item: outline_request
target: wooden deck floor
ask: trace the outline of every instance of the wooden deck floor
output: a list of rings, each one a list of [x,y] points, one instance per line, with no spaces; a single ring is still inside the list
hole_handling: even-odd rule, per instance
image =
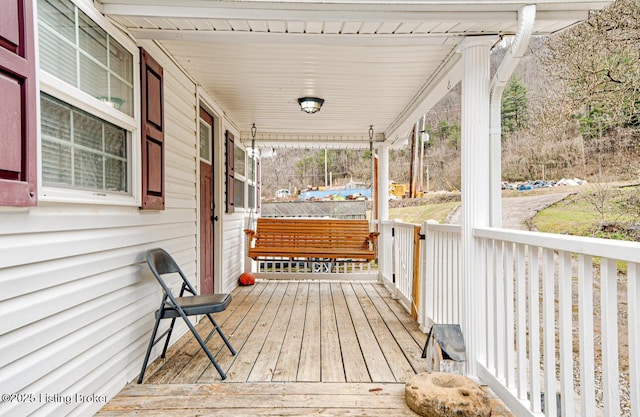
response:
[[[426,336],[398,302],[392,299],[385,287],[378,283],[360,282],[259,282],[254,286],[237,288],[233,293],[233,301],[227,310],[216,315],[216,319],[236,350],[238,355],[232,356],[219,337],[215,336],[208,345],[229,378],[223,382],[192,336],[187,335],[174,344],[164,360],[158,359],[149,366],[142,385],[130,384],[101,410],[98,416],[151,415],[155,416],[236,415],[416,416],[404,403],[404,382],[409,376],[425,371],[426,361],[420,357]],[[497,414],[501,407],[497,401],[493,414],[500,416],[509,414]],[[201,332],[207,331],[210,326],[201,320]]]

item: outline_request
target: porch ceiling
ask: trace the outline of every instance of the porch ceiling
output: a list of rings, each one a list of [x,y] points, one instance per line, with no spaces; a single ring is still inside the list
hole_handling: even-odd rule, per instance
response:
[[[376,141],[403,142],[413,123],[431,108],[461,77],[460,59],[456,49],[466,36],[512,36],[517,30],[517,11],[524,3],[511,0],[472,1],[444,0],[368,1],[361,0],[316,2],[309,0],[287,1],[220,1],[188,0],[177,3],[172,0],[100,0],[102,11],[131,32],[138,39],[156,41],[214,98],[241,132],[241,140],[249,142],[252,122],[257,125],[256,145],[264,147],[369,147],[368,128],[373,124]],[[589,10],[603,7],[608,1],[538,0],[535,34],[550,34],[586,18]],[[315,95],[326,100],[320,112],[312,115],[300,112],[296,98]]]

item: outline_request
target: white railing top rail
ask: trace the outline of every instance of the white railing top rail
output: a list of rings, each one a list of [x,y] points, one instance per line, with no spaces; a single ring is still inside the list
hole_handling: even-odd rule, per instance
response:
[[[566,251],[589,256],[602,257],[616,259],[621,261],[632,262],[636,263],[640,262],[640,243],[624,241],[585,237],[561,235],[557,234],[524,231],[496,228],[475,228],[473,232],[475,237],[503,240],[515,243],[532,246],[542,247],[554,250]]]
[[[428,220],[424,223],[429,230],[437,232],[452,233],[461,233],[462,229],[460,225],[448,224],[444,224],[434,223]]]

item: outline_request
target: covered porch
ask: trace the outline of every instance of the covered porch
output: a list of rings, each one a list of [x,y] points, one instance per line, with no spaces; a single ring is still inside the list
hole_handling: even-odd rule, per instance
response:
[[[617,313],[622,307],[612,277],[618,277],[617,262],[628,263],[629,348],[637,347],[637,245],[507,232],[501,228],[501,164],[500,115],[502,91],[533,35],[552,34],[587,18],[589,11],[605,6],[607,2],[551,1],[523,5],[507,1],[495,3],[369,2],[222,2],[212,5],[194,1],[178,6],[141,0],[133,3],[105,0],[101,10],[147,46],[159,46],[197,83],[203,98],[216,102],[235,129],[237,143],[258,153],[280,147],[368,149],[378,157],[377,189],[381,191],[376,207],[381,231],[377,278],[415,317],[423,333],[434,323],[460,323],[467,343],[467,373],[487,383],[516,414],[524,416],[561,415],[617,415],[621,413],[620,390],[630,389],[634,415],[638,414],[638,360],[630,360],[628,375],[618,381],[621,338],[617,333]],[[391,149],[402,147],[419,133],[419,119],[461,81],[462,227],[422,224],[425,242],[418,253],[413,227],[389,222],[387,195]],[[314,383],[378,383],[376,372],[388,373],[383,382],[393,384],[403,381],[394,366],[409,373],[418,371],[405,350],[396,364],[386,356],[385,349],[393,349],[398,337],[344,352],[335,332],[348,323],[324,319],[321,308],[306,316],[332,328],[318,331],[335,345],[323,353],[323,341],[317,346]],[[288,330],[271,327],[269,315],[255,318],[258,344],[245,343],[238,358],[226,363],[232,380],[253,384],[266,379],[269,384],[294,370],[278,367]],[[363,284],[319,284],[318,297],[321,306],[323,285],[333,302],[347,296],[344,290],[382,293],[375,286],[366,291]],[[495,74],[490,69],[490,50],[507,37],[512,45]],[[192,374],[187,384],[207,382],[208,371],[196,367],[193,359],[176,373]],[[325,103],[317,114],[301,112],[297,102],[307,96]],[[601,280],[603,304],[598,324],[594,320],[594,282]],[[226,215],[227,231],[246,221],[253,214],[247,211]],[[388,364],[366,363],[372,356],[359,349],[377,346]],[[274,316],[283,304],[271,294],[263,310]],[[296,352],[300,359],[290,383],[310,371],[302,361],[303,351]],[[596,356],[594,325],[607,333]],[[292,283],[277,283],[272,294],[285,294]],[[345,352],[361,365],[350,370]],[[419,266],[419,279],[408,278],[414,266]],[[348,297],[343,304],[332,304],[333,312],[348,305]],[[608,253],[606,265],[593,260]],[[216,266],[225,263],[218,248]],[[221,204],[230,197],[219,194],[217,202]],[[397,232],[402,229],[412,230],[406,237]],[[350,337],[360,338],[354,325]],[[161,366],[149,379],[163,372]],[[282,342],[269,341],[280,335]],[[580,350],[574,359],[573,346]]]

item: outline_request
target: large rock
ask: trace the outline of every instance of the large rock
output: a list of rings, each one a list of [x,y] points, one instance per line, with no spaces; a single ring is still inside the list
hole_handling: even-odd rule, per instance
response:
[[[491,407],[489,398],[480,386],[465,376],[453,374],[435,372],[433,373],[421,373],[412,377],[406,382],[405,395],[408,406],[419,415],[425,417],[487,417],[491,415]]]

